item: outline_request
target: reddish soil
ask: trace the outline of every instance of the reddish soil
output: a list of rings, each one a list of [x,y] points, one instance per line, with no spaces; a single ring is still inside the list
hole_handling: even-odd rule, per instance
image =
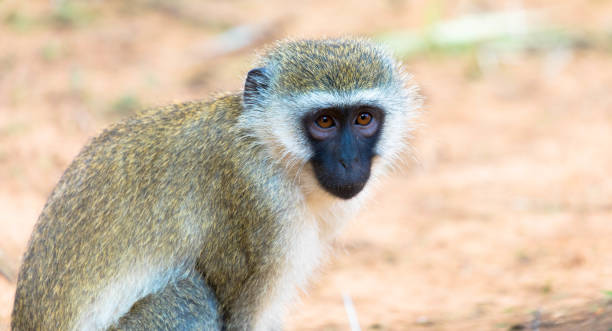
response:
[[[519,53],[492,70],[478,71],[473,54],[425,55],[406,60],[406,66],[427,99],[409,164],[386,180],[363,214],[349,225],[337,243],[336,251],[288,318],[287,330],[349,330],[342,294],[352,297],[362,330],[530,330],[611,330],[612,309],[604,291],[612,290],[612,124],[612,53],[603,47],[572,50],[559,62],[551,52]],[[257,1],[168,2],[140,0],[126,3],[116,0],[76,3],[5,0],[0,3],[0,259],[15,270],[44,201],[64,169],[87,141],[110,123],[128,115],[137,108],[183,100],[208,98],[214,92],[239,89],[259,47],[278,38],[350,34],[373,35],[383,31],[422,27],[430,19],[433,1],[307,1],[291,5],[279,0],[267,1],[265,8]],[[612,2],[570,0],[561,5],[556,1],[522,1],[524,7],[542,9],[550,22],[587,32],[611,31]],[[243,50],[222,55],[216,37],[222,30],[240,24],[255,24],[264,30],[259,41]],[[455,5],[439,6],[442,19],[482,10],[499,10],[510,7],[499,1],[460,1]],[[15,284],[0,275],[0,330],[8,329]]]

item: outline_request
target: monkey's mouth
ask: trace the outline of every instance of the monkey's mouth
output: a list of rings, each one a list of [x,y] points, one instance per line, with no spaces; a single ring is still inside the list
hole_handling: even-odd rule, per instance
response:
[[[366,159],[361,162],[354,163],[347,167],[342,166],[340,162],[319,162],[317,159],[312,162],[315,175],[319,184],[324,190],[333,195],[342,199],[348,199],[352,198],[362,191],[366,184],[370,176],[370,161]]]
[[[369,177],[369,171],[357,172],[351,172],[340,174],[337,172],[327,172],[320,168],[315,167],[315,174],[319,183],[323,189],[329,193],[342,199],[348,199],[352,198],[362,191],[366,184]]]
[[[324,187],[328,192],[340,198],[344,199],[348,199],[352,198],[362,191],[364,187],[366,182],[364,180],[363,182],[349,183],[345,185],[341,185],[330,187]]]

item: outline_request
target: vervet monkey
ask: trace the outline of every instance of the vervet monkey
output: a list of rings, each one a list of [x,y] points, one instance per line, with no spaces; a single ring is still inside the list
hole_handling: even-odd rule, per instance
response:
[[[280,330],[286,308],[320,262],[340,227],[368,202],[369,184],[394,162],[405,146],[419,97],[396,61],[381,47],[360,39],[326,39],[279,42],[262,56],[256,68],[248,72],[243,92],[228,94],[211,101],[183,103],[152,110],[107,129],[86,146],[67,169],[46,204],[35,227],[19,275],[12,322],[13,330],[95,330],[115,329],[168,330],[179,329]]]

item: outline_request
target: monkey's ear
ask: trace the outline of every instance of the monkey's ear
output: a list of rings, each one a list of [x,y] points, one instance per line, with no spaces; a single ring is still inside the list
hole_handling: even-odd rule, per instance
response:
[[[244,103],[248,105],[257,104],[262,101],[266,93],[269,86],[269,78],[267,74],[267,70],[264,66],[259,68],[256,68],[249,71],[245,83],[243,97]]]

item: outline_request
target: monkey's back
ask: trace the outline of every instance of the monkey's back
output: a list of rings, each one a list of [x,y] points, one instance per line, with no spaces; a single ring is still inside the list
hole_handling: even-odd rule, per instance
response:
[[[255,238],[243,237],[226,240],[234,228],[251,226],[247,218],[231,214],[246,203],[256,216],[287,207],[280,198],[277,205],[263,205],[255,199],[255,193],[284,194],[281,180],[263,183],[254,188],[249,178],[258,175],[250,165],[266,161],[253,142],[240,133],[235,125],[242,108],[240,96],[230,95],[210,103],[202,102],[187,103],[153,110],[107,129],[84,148],[68,168],[49,198],[37,222],[24,259],[17,286],[12,325],[15,330],[38,329],[71,329],[78,325],[100,326],[128,310],[132,302],[196,267],[204,274],[210,268],[218,271],[204,275],[227,300],[234,300],[238,294],[232,292],[233,282],[243,282],[249,275],[225,268],[224,260],[230,259],[238,266],[246,266],[245,270],[253,270],[263,263],[252,259],[256,252],[243,252],[242,247]],[[275,236],[275,226],[266,232],[254,232],[253,236]],[[247,157],[233,151],[246,148],[253,149]],[[216,252],[205,259],[199,259],[203,250]],[[221,242],[230,242],[233,247],[222,246]],[[275,178],[275,174],[267,173],[268,178]]]

